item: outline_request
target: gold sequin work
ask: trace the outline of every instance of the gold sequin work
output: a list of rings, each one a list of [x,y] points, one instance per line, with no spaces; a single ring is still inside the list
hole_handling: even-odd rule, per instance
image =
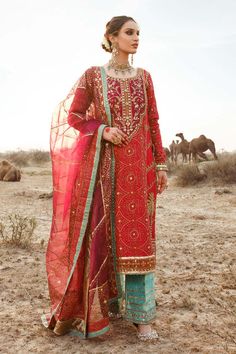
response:
[[[114,78],[107,76],[108,89],[109,93],[109,103],[111,108],[111,112],[113,120],[113,126],[117,127],[127,134],[129,138],[133,137],[140,127],[144,116],[146,107],[143,80],[141,73],[141,68],[138,73],[135,77],[126,79]]]

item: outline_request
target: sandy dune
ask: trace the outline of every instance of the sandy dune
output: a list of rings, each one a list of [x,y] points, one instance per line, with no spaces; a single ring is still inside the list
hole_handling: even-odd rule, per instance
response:
[[[32,251],[0,245],[0,282],[1,304],[0,319],[1,323],[0,352],[5,354],[10,353],[94,353],[98,354],[115,353],[159,353],[163,354],[184,353],[236,353],[236,186],[227,186],[217,187],[209,185],[181,188],[174,187],[174,176],[170,180],[169,189],[159,197],[157,204],[157,221],[158,225],[156,295],[158,303],[156,327],[161,337],[158,342],[145,344],[137,340],[132,325],[120,319],[111,321],[111,331],[104,337],[85,341],[69,336],[58,337],[43,327],[40,321],[40,315],[49,307],[44,255],[50,229],[51,217],[51,199],[39,199],[39,194],[51,192],[51,182],[50,163],[41,167],[31,167],[23,168],[22,181],[13,183],[0,182],[0,193],[1,201],[0,216],[2,221],[9,213],[18,212],[25,216],[34,216],[39,223],[35,231],[35,240]],[[223,193],[223,188],[227,188],[230,193]]]

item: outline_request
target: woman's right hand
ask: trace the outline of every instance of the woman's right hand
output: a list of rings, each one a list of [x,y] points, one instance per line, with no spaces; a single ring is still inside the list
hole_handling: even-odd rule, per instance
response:
[[[128,138],[126,134],[122,132],[119,128],[115,127],[106,127],[103,131],[103,139],[112,143],[119,146],[123,146],[128,144]]]

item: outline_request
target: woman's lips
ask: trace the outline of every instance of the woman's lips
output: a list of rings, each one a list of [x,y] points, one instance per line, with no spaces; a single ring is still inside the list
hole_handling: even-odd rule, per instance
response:
[[[137,48],[138,46],[138,44],[133,44],[132,47]]]

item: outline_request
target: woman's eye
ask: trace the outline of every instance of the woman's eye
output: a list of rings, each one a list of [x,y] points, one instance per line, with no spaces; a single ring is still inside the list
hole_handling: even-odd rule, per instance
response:
[[[127,31],[126,34],[131,35],[133,34],[133,31]],[[138,31],[137,33],[138,37],[140,33]]]

